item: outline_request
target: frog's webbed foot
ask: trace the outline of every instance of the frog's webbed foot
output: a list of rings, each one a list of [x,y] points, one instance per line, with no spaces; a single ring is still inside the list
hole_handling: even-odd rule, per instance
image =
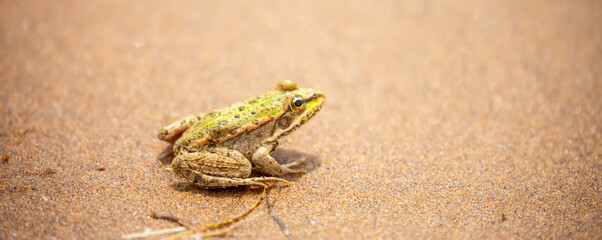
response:
[[[187,236],[196,236],[200,233],[200,237],[216,236],[221,235],[231,230],[234,223],[236,223],[249,214],[258,207],[262,200],[266,197],[268,186],[263,182],[281,182],[289,186],[290,186],[289,182],[283,179],[272,177],[261,177],[241,179],[233,179],[214,177],[201,173],[196,172],[195,174],[199,174],[198,176],[204,179],[203,181],[212,181],[219,182],[223,186],[227,185],[231,186],[248,185],[255,185],[262,186],[263,190],[261,196],[253,206],[243,213],[233,218],[224,221],[211,224],[198,226],[168,237],[163,239],[171,240],[178,239]]]
[[[218,184],[214,186],[224,187],[229,186],[250,185],[261,186],[263,189],[261,196],[254,205],[241,214],[237,216],[224,221],[219,222],[207,225],[201,225],[186,229],[177,228],[158,231],[151,234],[139,233],[126,235],[124,238],[133,238],[153,236],[177,231],[181,231],[179,233],[169,236],[163,239],[178,239],[189,236],[192,237],[202,237],[200,238],[223,235],[233,229],[235,223],[239,222],[243,218],[249,214],[258,207],[261,202],[266,196],[268,187],[267,182],[279,182],[283,183],[287,186],[290,186],[289,182],[283,179],[274,177],[237,178],[214,177],[197,171],[191,171],[191,175],[196,176],[195,184],[207,187],[211,187],[206,182],[214,183]]]
[[[199,121],[205,114],[203,113],[197,113],[199,114],[194,114],[183,117],[168,125],[161,128],[158,133],[158,137],[159,139],[170,143],[174,143],[183,133],[195,123]]]

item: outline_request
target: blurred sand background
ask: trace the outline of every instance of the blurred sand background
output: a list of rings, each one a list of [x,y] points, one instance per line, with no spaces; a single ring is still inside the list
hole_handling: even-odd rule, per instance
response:
[[[224,190],[201,190],[179,182],[155,157],[169,145],[156,139],[158,127],[189,113],[208,111],[260,94],[274,87],[280,79],[295,79],[300,86],[317,88],[327,95],[326,105],[318,115],[289,137],[293,142],[282,145],[275,155],[285,162],[306,156],[308,174],[285,176],[290,182],[273,209],[295,239],[503,238],[602,238],[602,108],[602,1],[475,1],[455,1],[67,1],[0,1],[0,152],[0,239],[115,239],[126,233],[177,226],[172,223],[148,218],[150,211],[175,216],[193,224],[205,224],[230,218],[253,204],[260,191],[243,187]],[[262,204],[224,239],[283,239],[287,238]]]

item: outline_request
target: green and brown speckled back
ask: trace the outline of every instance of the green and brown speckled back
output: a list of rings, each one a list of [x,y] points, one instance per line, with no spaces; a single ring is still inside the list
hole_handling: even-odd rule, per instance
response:
[[[209,142],[221,143],[246,132],[249,132],[267,123],[276,119],[286,112],[288,104],[286,101],[293,95],[300,94],[302,95],[313,91],[313,89],[299,89],[292,91],[283,91],[278,89],[270,91],[265,94],[237,103],[225,108],[215,110],[205,115],[195,124],[183,134],[181,138],[176,141],[176,145],[185,146],[201,146]]]

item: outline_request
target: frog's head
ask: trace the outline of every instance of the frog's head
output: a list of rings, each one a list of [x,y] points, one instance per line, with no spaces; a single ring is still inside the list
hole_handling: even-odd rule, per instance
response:
[[[298,88],[296,83],[290,80],[284,80],[278,84],[275,90],[280,91],[284,96],[282,104],[282,108],[284,112],[276,121],[274,132],[273,132],[268,141],[273,141],[294,131],[317,113],[322,108],[325,98],[324,94],[311,88],[303,89]]]

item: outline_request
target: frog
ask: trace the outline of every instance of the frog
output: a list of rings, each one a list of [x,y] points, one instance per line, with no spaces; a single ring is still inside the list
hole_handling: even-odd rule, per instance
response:
[[[173,152],[175,156],[172,161],[171,168],[175,175],[201,188],[221,188],[248,185],[264,186],[268,182],[281,182],[289,185],[288,181],[279,177],[288,174],[304,174],[307,170],[295,168],[304,162],[305,157],[286,164],[281,164],[270,154],[284,141],[285,137],[296,130],[319,112],[324,104],[325,96],[322,92],[309,88],[299,88],[297,83],[292,80],[283,80],[278,83],[274,89],[263,94],[208,113],[199,113],[186,116],[160,129],[158,133],[158,139],[173,144]],[[258,172],[270,176],[251,177],[251,172]]]

